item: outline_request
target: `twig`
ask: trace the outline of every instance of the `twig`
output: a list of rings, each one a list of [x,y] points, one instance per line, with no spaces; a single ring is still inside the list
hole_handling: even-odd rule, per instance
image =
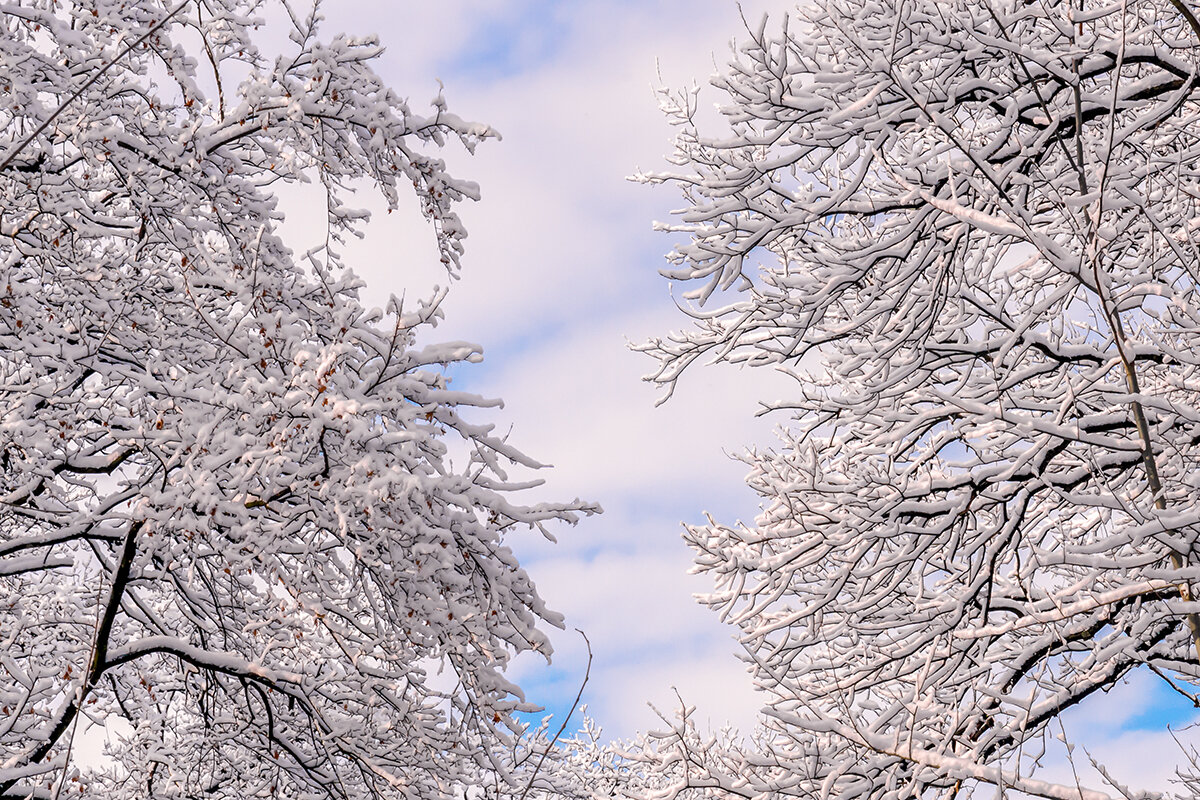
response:
[[[574,711],[578,706],[585,688],[590,677],[590,669],[593,659],[593,655],[588,638],[581,629],[575,628],[584,640],[588,655],[588,659],[583,680],[570,710],[564,719],[562,724],[543,752],[524,790],[520,796],[519,800],[525,800],[533,785],[537,775],[549,753],[554,747],[564,731]]]
[[[1146,664],[1150,669],[1167,683],[1176,692],[1187,698],[1194,708],[1200,709],[1200,697],[1187,692],[1178,685],[1166,674],[1152,663],[1147,662]]]

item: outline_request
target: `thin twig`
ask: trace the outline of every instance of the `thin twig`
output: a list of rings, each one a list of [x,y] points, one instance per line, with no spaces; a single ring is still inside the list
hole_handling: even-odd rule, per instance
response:
[[[588,659],[583,680],[570,710],[564,719],[562,724],[543,752],[524,790],[520,796],[519,800],[525,800],[533,785],[537,775],[544,763],[549,753],[553,748],[563,733],[574,711],[579,705],[582,695],[590,677],[590,670],[593,659],[593,655],[588,638],[581,629],[575,628],[584,640],[588,655]]]
[[[1187,698],[1194,708],[1200,709],[1200,697],[1192,694],[1182,688],[1165,673],[1152,663],[1146,661],[1146,666],[1162,679],[1176,692]]]

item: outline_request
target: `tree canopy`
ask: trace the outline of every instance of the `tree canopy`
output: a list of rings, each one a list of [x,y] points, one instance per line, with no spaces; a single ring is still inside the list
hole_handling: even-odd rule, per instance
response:
[[[359,303],[360,282],[338,256],[344,236],[356,233],[364,215],[345,203],[351,191],[372,185],[393,209],[409,190],[417,197],[450,277],[457,277],[465,232],[454,209],[479,189],[449,174],[434,150],[453,141],[471,148],[495,132],[452,114],[439,96],[428,114],[417,113],[371,70],[381,46],[373,39],[321,35],[318,16],[248,0],[96,1],[30,0],[0,7],[0,410],[0,797],[445,797],[476,781],[512,781],[513,712],[529,706],[501,671],[515,652],[550,652],[544,625],[561,625],[504,542],[506,533],[597,510],[583,501],[526,505],[509,495],[533,484],[508,478],[507,465],[539,466],[469,413],[497,402],[450,388],[445,366],[481,359],[478,345],[431,340],[444,289],[422,302],[371,311]],[[308,180],[323,187],[327,242],[309,253],[294,253],[280,235],[279,195]],[[72,751],[73,737],[106,722],[115,726],[106,758],[88,767]],[[291,38],[279,55],[261,50],[268,12]]]
[[[647,740],[665,795],[691,788],[720,795],[864,798],[955,797],[981,782],[1054,798],[1103,798],[1103,788],[1051,783],[1029,775],[1030,760],[1064,713],[1144,667],[1193,701],[1200,672],[1196,592],[1200,437],[1200,172],[1200,24],[1186,4],[1167,0],[1053,3],[1036,0],[812,0],[781,23],[753,27],[734,64],[716,78],[726,130],[699,121],[695,92],[663,93],[663,106],[678,130],[672,170],[640,177],[681,187],[688,203],[666,230],[686,235],[663,274],[690,287],[692,327],[640,347],[660,362],[652,379],[669,389],[698,358],[781,370],[796,378],[793,395],[770,405],[787,419],[779,446],[745,455],[764,508],[752,526],[714,523],[686,529],[698,568],[716,583],[705,601],[738,628],[749,665],[767,701],[761,738],[752,746],[706,739],[684,723],[667,739]]]

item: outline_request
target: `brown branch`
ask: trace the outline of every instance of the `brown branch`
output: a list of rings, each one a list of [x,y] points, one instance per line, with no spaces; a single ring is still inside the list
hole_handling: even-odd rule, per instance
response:
[[[1200,38],[1200,21],[1190,9],[1185,4],[1182,0],[1170,0],[1171,4],[1185,19],[1195,34]]]
[[[124,593],[129,581],[132,564],[136,551],[136,536],[144,525],[144,521],[137,521],[131,525],[126,535],[120,558],[114,568],[111,586],[95,636],[90,662],[75,702],[64,703],[55,722],[43,742],[31,751],[26,758],[26,763],[36,763],[45,759],[74,721],[92,688],[107,669],[106,658],[110,636]],[[19,780],[14,778],[0,785],[0,796],[5,795]]]

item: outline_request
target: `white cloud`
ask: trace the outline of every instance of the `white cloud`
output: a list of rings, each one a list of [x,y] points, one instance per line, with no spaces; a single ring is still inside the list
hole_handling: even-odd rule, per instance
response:
[[[724,366],[698,370],[687,376],[676,396],[660,407],[653,404],[661,392],[639,380],[654,364],[648,357],[627,350],[620,334],[635,323],[620,316],[588,329],[573,329],[552,340],[535,342],[505,360],[489,376],[489,385],[507,400],[504,417],[515,425],[514,441],[537,458],[553,460],[555,468],[547,477],[551,485],[596,498],[616,512],[623,501],[673,503],[677,509],[675,521],[698,518],[703,509],[751,497],[743,482],[748,466],[727,456],[754,442],[772,443],[775,419],[755,417],[760,398],[778,396],[784,390],[785,378],[773,373]]]
[[[633,185],[625,179],[639,167],[664,167],[672,131],[659,112],[652,90],[659,65],[668,85],[703,79],[728,58],[728,41],[741,28],[735,4],[576,2],[554,11],[565,16],[554,29],[567,39],[554,50],[555,57],[525,72],[492,78],[477,72],[447,85],[446,94],[456,113],[487,122],[503,132],[504,141],[484,143],[472,159],[451,149],[446,156],[454,171],[481,184],[484,202],[461,209],[470,234],[464,280],[447,302],[447,335],[495,345],[513,343],[548,326],[594,317],[598,309],[670,309],[665,283],[656,276],[670,239],[651,231],[651,220],[664,218],[680,201],[674,190]],[[477,38],[477,27],[496,23],[506,12],[521,20],[535,20],[528,3],[456,3],[443,15],[425,9],[416,20],[405,15],[403,29],[423,31],[419,40],[383,29],[382,40],[393,43],[383,63],[400,87],[428,86],[431,96],[436,89],[431,68],[450,66],[438,57]],[[399,291],[413,278],[408,269],[383,268],[396,248],[380,247],[380,241],[409,241],[411,213],[378,218],[364,272],[378,291]],[[377,1],[351,0],[339,5],[329,27],[374,25],[387,18]],[[400,89],[412,93],[414,106],[420,106],[418,89]]]
[[[457,175],[480,182],[484,201],[461,210],[469,234],[463,279],[444,306],[447,318],[438,335],[482,343],[487,359],[482,367],[456,373],[460,388],[506,399],[507,407],[494,418],[513,429],[512,441],[531,456],[555,464],[537,498],[582,496],[602,502],[607,513],[561,535],[558,548],[517,537],[512,542],[550,603],[591,634],[597,658],[588,692],[592,712],[614,737],[658,724],[645,704],[650,699],[670,714],[674,687],[717,723],[733,719],[748,727],[758,706],[731,637],[734,632],[690,597],[709,588],[705,578],[685,575],[691,557],[679,537],[681,520],[700,521],[706,508],[728,521],[754,516],[758,501],[742,483],[748,468],[726,455],[754,442],[770,444],[773,421],[754,418],[758,400],[784,391],[776,377],[760,371],[694,368],[671,403],[655,409],[656,391],[639,380],[654,364],[626,349],[625,338],[664,334],[687,323],[674,307],[659,271],[672,241],[650,227],[681,202],[673,190],[632,185],[625,177],[639,169],[664,167],[673,132],[658,111],[652,85],[702,82],[729,57],[728,41],[742,30],[735,2],[579,0],[568,4],[516,0],[407,5],[401,15],[385,0],[344,0],[326,7],[327,31],[377,29],[388,49],[380,69],[418,109],[443,77],[451,110],[497,127],[505,139],[483,144],[472,159],[451,147],[445,156]],[[368,281],[370,302],[381,305],[387,293],[421,294],[444,277],[424,266],[433,262],[429,233],[409,208],[393,215],[377,214],[365,243],[350,250],[352,265]],[[547,671],[526,658],[513,668],[534,700],[543,689],[560,705],[572,698],[585,661],[581,641],[569,633],[556,636],[556,665]],[[750,20],[759,14],[753,2],[743,4]],[[495,39],[514,34],[512,47]]]

